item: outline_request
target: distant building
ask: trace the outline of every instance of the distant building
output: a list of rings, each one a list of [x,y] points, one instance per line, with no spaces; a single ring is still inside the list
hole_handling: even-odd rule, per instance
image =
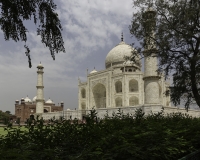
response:
[[[36,112],[36,97],[34,97],[32,101],[30,100],[28,96],[24,99],[24,98],[21,99],[21,103],[19,103],[19,100],[16,100],[15,103],[15,114],[16,118],[20,118],[20,122],[25,122],[29,117],[30,119],[30,116],[35,114]],[[50,112],[54,112],[63,111],[64,105],[63,101],[62,103],[61,101],[60,106],[56,106],[54,102],[50,99],[49,99],[44,103],[44,107],[43,112],[45,113]]]
[[[28,96],[24,99],[25,98],[21,98],[21,104],[18,99],[15,102],[15,116],[20,119],[20,122],[25,122],[30,116],[34,116],[35,113],[41,114],[44,113],[49,113],[54,112],[63,111],[64,107],[64,102],[61,101],[60,105],[56,106],[55,104],[50,98],[45,102],[43,91],[44,86],[43,83],[43,68],[44,68],[41,63],[37,66],[38,69],[37,74],[38,72],[37,84],[36,89],[37,87],[37,96],[36,96],[31,100]]]

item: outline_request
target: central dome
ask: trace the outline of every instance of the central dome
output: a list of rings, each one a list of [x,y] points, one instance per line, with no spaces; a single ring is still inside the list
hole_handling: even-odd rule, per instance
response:
[[[117,45],[107,54],[105,62],[106,69],[110,68],[112,66],[119,67],[123,67],[124,65],[125,59],[124,59],[127,55],[127,57],[131,57],[133,53],[132,52],[136,49],[133,49],[133,47],[129,45],[122,41],[123,42],[121,42]],[[139,58],[138,61],[139,63]]]

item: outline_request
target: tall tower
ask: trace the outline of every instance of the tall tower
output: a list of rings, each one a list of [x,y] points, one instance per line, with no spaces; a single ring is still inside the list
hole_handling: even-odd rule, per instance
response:
[[[155,38],[155,31],[156,21],[155,19],[156,13],[157,12],[150,8],[143,14],[143,26],[145,30],[144,48],[144,52],[143,53],[145,58],[144,59],[144,77],[145,97],[145,104],[160,104],[159,91],[160,89],[159,84],[158,82],[160,77],[157,72],[158,66],[157,58],[157,54],[156,45],[154,41],[153,42],[153,38]]]
[[[44,74],[43,69],[44,68],[41,63],[36,67],[38,68],[37,75],[38,73],[37,82],[37,87],[36,85],[37,91],[36,106],[36,113],[43,113],[44,107],[44,96],[43,87],[44,89],[43,80],[43,72]]]

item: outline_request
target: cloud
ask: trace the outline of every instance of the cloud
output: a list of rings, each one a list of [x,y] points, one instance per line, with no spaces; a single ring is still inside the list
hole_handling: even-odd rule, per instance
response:
[[[64,39],[65,45],[66,53],[59,53],[55,55],[56,60],[54,62],[49,51],[41,42],[40,36],[37,36],[35,27],[32,22],[26,22],[29,30],[27,44],[31,50],[32,68],[28,68],[28,60],[24,53],[25,51],[23,42],[16,43],[12,41],[4,41],[2,32],[0,32],[0,75],[0,100],[1,98],[0,110],[9,110],[14,114],[14,101],[28,95],[31,99],[36,95],[37,71],[37,66],[41,61],[44,67],[44,84],[45,98],[51,97],[56,103],[64,100],[66,108],[77,108],[78,102],[78,75],[83,79],[86,77],[86,68],[88,67],[90,71],[96,65],[97,70],[104,69],[104,61],[107,54],[120,40],[120,36],[122,31],[128,36],[124,39],[128,39],[129,34],[128,27],[131,21],[132,9],[132,0],[70,0],[54,0],[58,7],[57,12],[61,20],[63,28],[62,34]]]
[[[64,25],[63,24],[64,29],[67,33],[65,39],[66,37],[66,43],[67,47],[68,40],[73,41],[72,48],[77,48],[77,46],[81,46],[81,54],[84,55],[78,58],[84,58],[91,54],[95,51],[106,46],[110,46],[114,45],[112,42],[112,36],[116,36],[116,37],[120,38],[120,34],[123,30],[124,25],[126,25],[130,22],[131,18],[132,10],[132,1],[130,0],[125,3],[122,0],[117,2],[113,0],[108,1],[106,0],[97,1],[89,0],[74,1],[68,0],[61,0],[61,4],[59,8],[59,13]],[[91,52],[84,52],[88,47]]]

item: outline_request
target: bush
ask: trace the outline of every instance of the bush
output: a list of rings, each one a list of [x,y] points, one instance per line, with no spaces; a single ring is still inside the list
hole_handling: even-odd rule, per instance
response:
[[[200,119],[191,117],[180,113],[176,113],[165,116],[161,113],[145,116],[142,110],[137,110],[135,115],[124,115],[120,110],[111,117],[106,116],[104,120],[97,120],[96,113],[93,109],[89,115],[85,117],[86,124],[81,123],[77,120],[72,121],[63,119],[59,120],[52,119],[46,125],[42,119],[30,120],[27,121],[27,131],[21,131],[20,127],[16,129],[11,127],[7,128],[8,134],[0,138],[0,157],[3,159],[25,159],[29,160],[33,159],[44,160],[76,160],[100,160],[104,159],[109,160],[124,160],[128,159],[132,160],[157,159],[167,159],[171,160],[180,158],[200,148]]]

